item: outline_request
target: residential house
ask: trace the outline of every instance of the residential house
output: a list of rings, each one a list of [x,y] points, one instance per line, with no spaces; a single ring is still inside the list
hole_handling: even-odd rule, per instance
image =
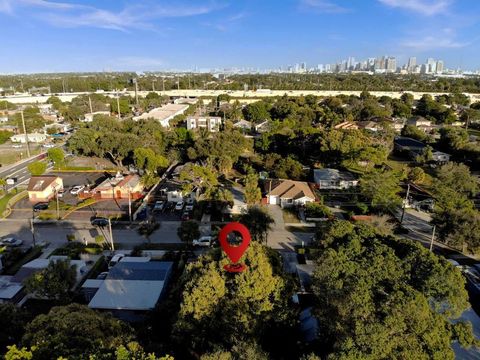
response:
[[[30,202],[47,202],[51,200],[55,197],[56,192],[63,189],[63,181],[61,177],[50,175],[45,175],[41,176],[31,176],[27,189]]]
[[[279,205],[283,208],[293,206],[304,205],[310,202],[314,202],[316,198],[314,193],[307,182],[288,180],[268,180],[266,183],[266,195],[268,204]]]
[[[394,141],[394,149],[400,153],[405,154],[413,160],[415,160],[418,156],[423,154],[424,150],[427,146],[423,143],[417,140],[405,137],[396,137]],[[451,156],[446,153],[434,150],[432,153],[432,161],[438,163],[445,163],[449,161]]]
[[[354,187],[358,185],[358,179],[354,175],[349,172],[344,171],[340,171],[336,169],[313,169],[314,177],[314,181],[318,188],[323,190],[326,189],[348,189]]]
[[[343,122],[334,126],[334,129],[349,130],[358,130],[359,128],[359,126],[355,123],[351,121],[347,121]]]
[[[378,132],[382,128],[379,124],[379,123],[372,121],[361,121],[357,122],[358,129],[369,130],[367,131]]]
[[[240,129],[244,131],[250,131],[252,128],[252,123],[246,120],[239,120],[239,121],[233,124],[233,127]]]
[[[187,118],[187,129],[190,130],[194,130],[202,128],[206,129],[210,132],[218,132],[220,129],[221,124],[222,126],[222,121],[221,117],[209,117],[198,116],[194,117],[191,117]]]
[[[84,115],[84,119],[80,119],[81,122],[91,122],[93,121],[95,116],[100,115],[106,116],[110,116],[110,111],[99,111],[91,113],[87,113]]]
[[[128,175],[124,176],[119,173],[114,177],[106,179],[97,186],[89,191],[82,193],[81,197],[93,197],[99,199],[137,199],[142,198],[144,188],[138,175]]]
[[[104,310],[110,312],[115,316],[126,321],[139,321],[143,319],[147,312],[154,310],[157,304],[162,298],[165,292],[172,269],[173,263],[171,262],[152,261],[146,262],[133,262],[121,261],[110,270],[106,279],[96,284],[87,284],[92,292],[93,286],[98,286],[98,289],[93,296],[88,305],[91,309]]]
[[[271,124],[270,120],[266,120],[254,126],[255,132],[261,134],[267,132],[271,130]]]
[[[47,134],[35,133],[30,133],[32,134],[27,134],[29,144],[30,143],[40,143],[45,142],[47,138]],[[15,143],[26,143],[26,138],[25,134],[16,134],[11,137],[10,140]]]
[[[27,294],[25,291],[24,281],[36,273],[43,270],[48,267],[49,263],[53,261],[64,260],[68,260],[70,264],[75,266],[76,272],[76,284],[80,283],[87,274],[89,268],[85,261],[81,260],[71,260],[65,256],[52,256],[47,259],[35,259],[23,265],[14,276],[0,276],[0,303],[5,303],[7,302],[17,304],[21,303],[25,299]]]
[[[428,120],[423,117],[419,116],[415,116],[415,117],[410,118],[406,124],[414,126],[426,132],[432,130],[432,121]]]
[[[164,127],[170,127],[169,121],[176,117],[176,116],[184,114],[187,109],[189,108],[189,104],[173,104],[169,103],[158,108],[155,108],[139,116],[134,116],[133,119],[135,121],[153,119],[157,121]]]

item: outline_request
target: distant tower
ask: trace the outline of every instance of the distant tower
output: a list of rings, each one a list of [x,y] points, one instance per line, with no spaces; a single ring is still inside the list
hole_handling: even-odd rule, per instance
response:
[[[444,62],[442,60],[438,60],[436,64],[436,73],[440,74],[443,73],[444,69]]]
[[[409,72],[413,72],[417,64],[417,60],[416,57],[410,57],[408,61],[407,68],[407,69]]]

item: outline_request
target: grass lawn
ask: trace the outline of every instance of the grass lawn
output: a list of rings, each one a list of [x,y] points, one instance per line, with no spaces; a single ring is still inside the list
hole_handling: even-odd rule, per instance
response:
[[[1,199],[0,197],[0,217],[6,209],[7,205],[11,198],[15,196],[17,194],[13,192],[10,192],[2,197]]]
[[[16,150],[6,151],[2,150],[0,153],[0,163],[4,166],[15,163],[16,162],[26,158],[27,156],[26,151],[26,147],[25,150],[20,152]],[[31,154],[32,156],[37,155],[41,152],[41,148],[39,147],[37,148],[32,148],[31,150]],[[22,154],[22,156],[19,155]]]

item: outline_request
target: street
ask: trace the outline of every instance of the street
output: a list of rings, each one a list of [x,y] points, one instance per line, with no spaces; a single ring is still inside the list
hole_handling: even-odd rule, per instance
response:
[[[0,178],[8,179],[9,178],[16,178],[16,183],[13,185],[8,185],[8,189],[9,191],[28,181],[31,177],[30,173],[27,168],[29,164],[30,164],[46,157],[46,153],[42,153],[38,155],[33,157],[28,160],[25,160],[4,168],[0,168]]]

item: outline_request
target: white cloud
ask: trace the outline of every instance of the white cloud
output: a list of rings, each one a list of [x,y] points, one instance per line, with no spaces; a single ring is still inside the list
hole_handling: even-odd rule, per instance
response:
[[[34,8],[42,10],[32,15],[55,26],[62,27],[92,27],[110,29],[124,31],[135,28],[148,29],[154,29],[153,21],[157,19],[163,18],[186,17],[207,14],[219,8],[220,7],[213,3],[190,5],[188,4],[176,3],[175,6],[169,5],[163,5],[158,2],[152,2],[148,0],[137,1],[134,6],[128,6],[118,11],[107,10],[99,7],[90,6],[77,3],[67,3],[42,0],[0,0],[0,12],[11,14],[17,9],[23,9]]]
[[[450,28],[445,28],[441,30],[433,32],[435,36],[431,34],[425,35],[417,35],[408,39],[406,39],[400,44],[404,47],[414,49],[418,51],[427,51],[439,49],[450,49],[461,48],[471,45],[467,42],[462,42],[456,39],[456,34],[454,30]]]
[[[301,0],[301,7],[304,9],[308,9],[323,13],[343,13],[351,11],[351,9],[341,6],[331,1],[327,0]]]
[[[391,7],[403,9],[419,13],[423,15],[430,16],[436,15],[442,13],[447,13],[449,8],[453,1],[454,0],[378,0],[383,4]]]

